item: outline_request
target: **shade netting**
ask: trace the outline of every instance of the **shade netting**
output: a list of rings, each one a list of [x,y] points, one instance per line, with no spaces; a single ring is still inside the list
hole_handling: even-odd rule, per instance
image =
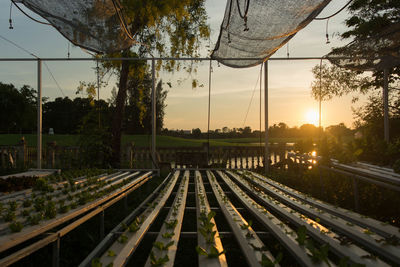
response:
[[[92,51],[99,52],[110,52],[119,51],[129,47],[134,43],[127,35],[124,30],[122,22],[123,16],[121,6],[117,0],[67,0],[63,1],[57,0],[23,0],[18,2],[22,3],[29,9],[43,17],[52,25],[64,36],[74,44]]]
[[[266,60],[295,35],[300,30],[312,21],[331,0],[228,0],[223,21],[221,26],[219,38],[215,48],[213,52],[212,57],[225,65],[232,67],[240,68],[253,66],[261,63]],[[223,58],[260,58],[260,60],[227,60]]]

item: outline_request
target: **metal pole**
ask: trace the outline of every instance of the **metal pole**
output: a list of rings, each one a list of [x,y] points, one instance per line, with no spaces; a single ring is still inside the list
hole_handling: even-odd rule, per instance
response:
[[[59,267],[60,250],[60,234],[59,234],[57,239],[53,244],[53,253],[52,266],[55,267]]]
[[[387,68],[385,69],[384,70],[384,79],[383,92],[384,116],[384,140],[387,142],[389,142],[389,118],[388,99],[388,86],[389,72]]]
[[[268,125],[268,61],[265,61],[264,64],[264,86],[265,94],[264,92],[265,104],[265,153],[264,157],[265,171],[266,175],[269,171],[269,149],[268,145],[269,145]]]
[[[42,63],[40,59],[38,59],[37,64],[37,94],[37,169],[41,169],[42,165],[41,163],[42,155]]]
[[[155,59],[152,59],[152,160],[152,164],[154,170],[156,168],[155,164],[156,156],[156,97],[155,78],[156,80],[155,73]]]

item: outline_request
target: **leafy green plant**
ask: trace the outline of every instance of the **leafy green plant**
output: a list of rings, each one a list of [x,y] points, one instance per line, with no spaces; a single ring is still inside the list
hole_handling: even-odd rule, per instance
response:
[[[162,234],[162,237],[165,238],[169,239],[173,237],[174,235],[174,233],[172,232],[164,232],[166,233]]]
[[[307,234],[306,236],[307,231],[306,227],[303,225],[301,226],[297,229],[297,236],[296,240],[300,246],[304,246],[306,242]]]
[[[42,213],[38,213],[33,215],[28,216],[27,221],[28,221],[30,225],[35,225],[39,224],[39,223],[43,218],[43,217]]]
[[[30,207],[32,204],[32,200],[31,199],[27,199],[23,201],[23,206],[26,207]]]
[[[4,214],[3,215],[3,219],[7,222],[11,222],[11,221],[15,220],[16,216],[14,211],[9,210]]]
[[[218,250],[215,246],[210,246],[210,251],[207,251],[203,248],[199,246],[196,246],[196,251],[198,254],[199,255],[203,255],[208,257],[209,258],[216,258],[225,253],[226,251],[224,250],[220,252]]]
[[[128,241],[128,237],[125,235],[121,235],[119,239],[118,238],[118,242],[122,243],[122,244],[127,242]]]
[[[168,248],[174,244],[174,241],[171,241],[166,244],[156,241],[158,242],[154,242],[153,245],[156,248],[161,251],[165,251],[169,249]]]
[[[244,230],[249,229],[252,225],[252,221],[250,220],[249,219],[248,224],[241,224],[240,226],[242,230]]]
[[[108,257],[112,257],[116,256],[116,253],[114,251],[110,250],[108,250],[107,255]]]
[[[15,201],[12,201],[8,202],[9,206],[9,210],[12,211],[16,211],[17,207],[18,207],[18,203]]]
[[[171,230],[175,229],[175,226],[176,228],[178,221],[176,220],[172,220],[174,221],[168,221],[170,222],[165,221],[166,228],[169,229],[173,229]]]
[[[280,252],[277,257],[276,257],[274,261],[270,260],[265,254],[262,254],[261,266],[266,267],[273,267],[278,264],[282,260],[283,254]]]
[[[157,259],[154,254],[153,251],[150,254],[150,262],[152,266],[162,266],[169,261],[169,259],[168,255],[166,255],[163,257],[161,257]]]
[[[23,224],[20,222],[14,222],[10,224],[9,223],[9,227],[12,232],[20,232],[23,228]]]
[[[38,197],[34,199],[34,207],[35,211],[43,211],[45,207],[45,199],[41,197]]]
[[[55,203],[53,201],[49,201],[46,205],[44,209],[44,216],[49,219],[55,218],[57,214],[57,211]]]

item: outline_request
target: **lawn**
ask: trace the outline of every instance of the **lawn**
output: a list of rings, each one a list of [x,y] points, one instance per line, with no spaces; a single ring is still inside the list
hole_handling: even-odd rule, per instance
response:
[[[191,147],[200,146],[208,140],[206,139],[193,139],[176,137],[166,136],[157,136],[156,143],[158,147],[179,147],[186,146]],[[259,145],[259,138],[234,138],[230,139],[210,139],[210,146],[245,146],[252,145],[256,146]],[[32,134],[0,134],[0,145],[17,145],[23,136],[27,142],[28,146],[36,146],[36,135]],[[53,135],[43,134],[43,145],[45,145],[49,142],[56,141],[58,146],[76,146],[78,141],[79,135]],[[136,146],[141,147],[150,146],[151,142],[151,135],[123,135],[122,140],[123,145],[132,142],[134,142]],[[298,140],[295,138],[271,138],[271,142],[286,142],[290,143]]]

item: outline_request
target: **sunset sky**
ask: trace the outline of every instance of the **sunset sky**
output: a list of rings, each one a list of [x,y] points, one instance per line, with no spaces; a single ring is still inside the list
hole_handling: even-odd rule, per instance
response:
[[[283,61],[269,61],[269,124],[284,122],[291,126],[299,126],[305,123],[318,123],[318,103],[311,98],[312,67],[319,64],[319,60],[297,61]],[[221,128],[225,126],[231,128],[249,126],[253,129],[259,129],[259,83],[256,84],[260,70],[259,66],[246,69],[232,69],[213,62],[211,108],[211,129]],[[164,127],[171,129],[189,129],[196,128],[207,129],[208,75],[208,61],[199,65],[198,73],[195,77],[205,86],[192,90],[190,80],[185,73],[176,72],[172,75],[167,73],[159,73],[164,82],[172,82],[173,87],[169,89]],[[14,42],[40,57],[67,57],[68,42],[54,28],[33,22],[13,7],[13,30],[9,30],[9,1],[0,1],[0,35]],[[330,44],[326,44],[325,31],[326,21],[314,21],[296,35],[289,43],[290,57],[320,57],[329,52],[331,48],[345,44],[337,35],[345,30],[344,20],[348,15],[344,11],[329,21]],[[80,81],[95,81],[94,62],[47,62],[61,89],[60,91],[50,76],[45,66],[43,66],[43,95],[52,99],[65,95],[73,99]],[[0,81],[4,83],[12,83],[18,87],[27,84],[36,89],[36,62],[0,62]],[[343,122],[350,127],[353,121],[351,95],[322,103],[322,123],[324,127]],[[212,30],[211,41],[213,47],[217,39],[225,8],[226,1],[218,0],[207,0],[207,7],[210,25]],[[0,38],[0,58],[19,57],[27,58],[31,56]],[[346,4],[347,0],[333,0],[319,16],[330,15]],[[115,79],[111,78],[109,86],[101,89],[100,97],[106,99],[110,97],[111,88],[115,85]],[[89,57],[82,50],[76,47],[71,47],[71,57]],[[286,57],[287,47],[283,46],[272,58]],[[244,121],[253,91],[256,88],[246,121]],[[208,57],[205,48],[201,56]],[[178,85],[177,80],[186,80]],[[365,98],[361,98],[360,105]]]

